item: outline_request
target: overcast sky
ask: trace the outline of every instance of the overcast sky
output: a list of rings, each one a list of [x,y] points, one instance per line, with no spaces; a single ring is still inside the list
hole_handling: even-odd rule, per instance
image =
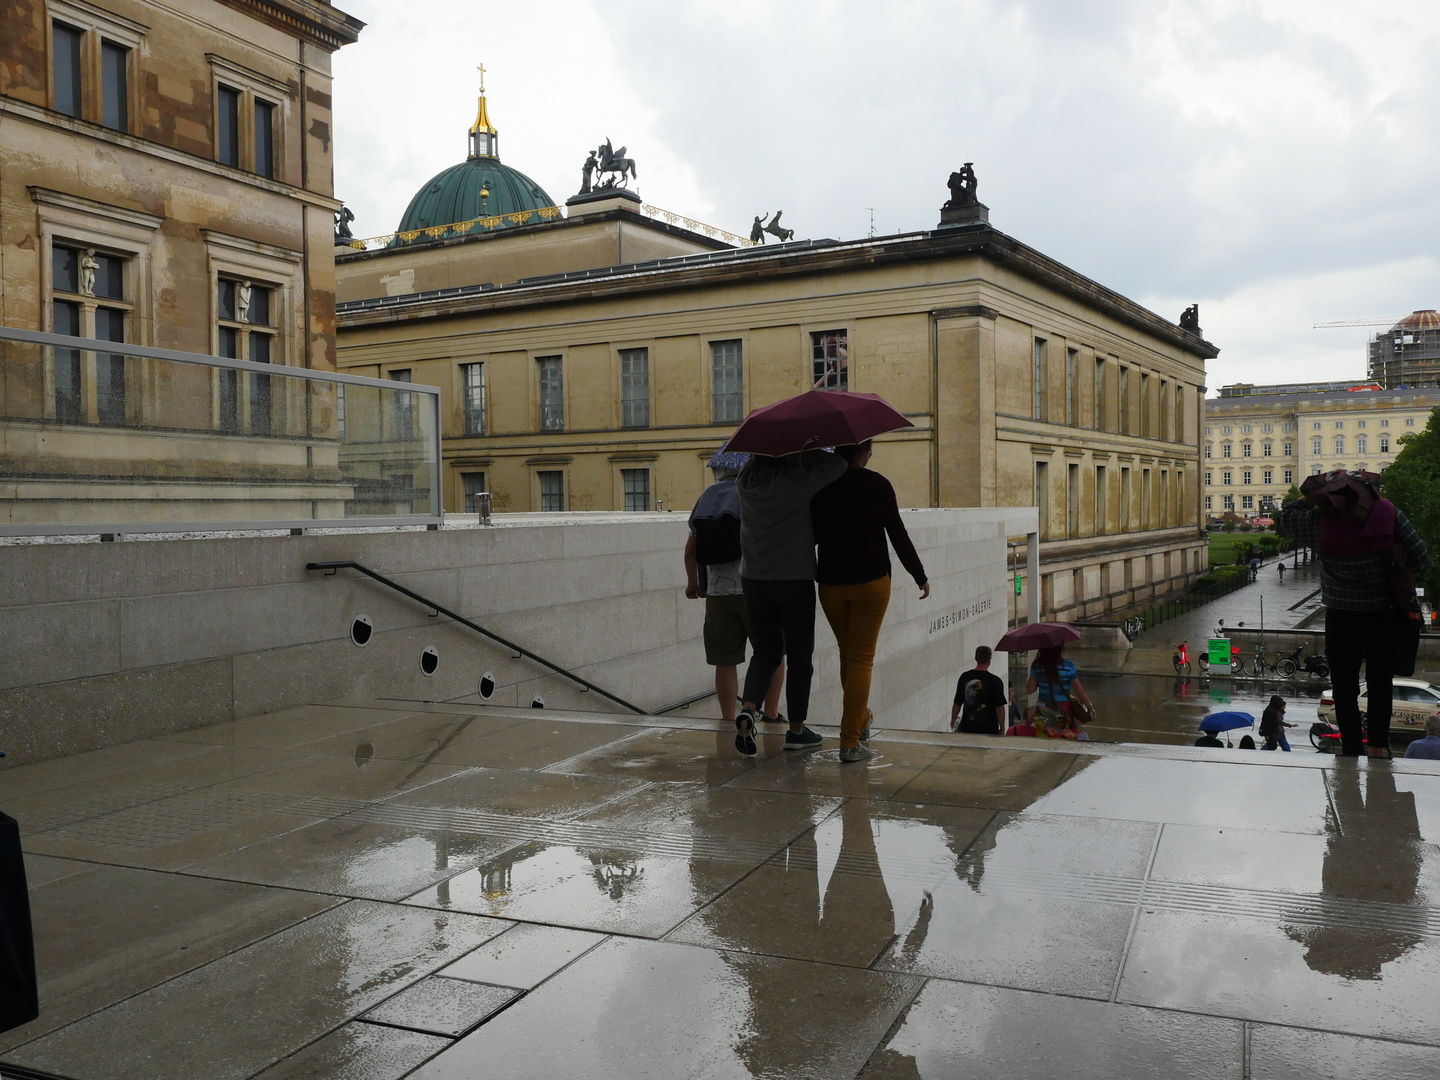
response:
[[[482,60],[502,161],[530,175],[560,204],[577,190],[586,151],[608,136],[638,161],[638,191],[646,202],[743,234],[755,214],[780,209],[798,237],[854,238],[876,232],[934,228],[950,171],[972,160],[994,226],[1171,319],[1198,301],[1205,335],[1223,351],[1209,366],[1208,383],[1362,377],[1365,340],[1381,327],[1312,330],[1313,322],[1391,316],[1440,305],[1440,68],[1440,4],[1427,0],[960,0],[927,3],[789,0],[618,0],[499,6],[462,0],[336,0],[369,26],[335,58],[336,191],[355,212],[357,237],[392,231],[410,198],[429,177],[464,158]]]

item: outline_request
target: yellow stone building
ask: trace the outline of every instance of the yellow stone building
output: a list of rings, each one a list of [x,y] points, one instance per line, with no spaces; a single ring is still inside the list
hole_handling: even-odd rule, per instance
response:
[[[1039,506],[1042,532],[1042,607],[1061,617],[1099,616],[1175,589],[1203,570],[1198,456],[1206,361],[1218,351],[1204,340],[990,227],[981,215],[950,228],[847,242],[823,240],[711,250],[701,229],[679,230],[644,214],[636,197],[611,190],[572,201],[565,219],[479,222],[479,203],[451,200],[445,208],[465,229],[411,213],[379,249],[339,259],[339,361],[344,372],[436,384],[442,391],[446,508],[473,513],[480,492],[491,492],[496,511],[688,509],[710,479],[704,464],[750,410],[811,388],[882,393],[916,425],[879,440],[873,465],[893,480],[903,506]],[[594,237],[624,229],[629,237],[623,263],[617,243],[606,253]],[[491,167],[471,131],[470,168]],[[653,251],[667,244],[690,244],[691,253]]]
[[[331,54],[356,38],[362,24],[322,0],[13,0],[0,6],[0,325],[287,366],[334,370],[334,197],[332,159]],[[5,363],[0,409],[5,425],[4,481],[13,521],[67,520],[77,504],[147,498],[161,516],[224,517],[226,496],[205,488],[207,474],[223,475],[239,455],[255,462],[257,476],[289,484],[270,516],[309,516],[310,501],[337,497],[332,475],[320,476],[306,444],[282,445],[276,437],[311,434],[324,421],[310,396],[285,392],[288,380],[102,353],[26,346],[0,343]],[[208,434],[232,436],[223,448]]]
[[[1291,393],[1266,393],[1276,387],[1254,386],[1243,396],[1227,396],[1207,401],[1203,438],[1204,512],[1213,519],[1231,511],[1242,516],[1255,516],[1279,505],[1292,483],[1299,485],[1306,476],[1341,468],[1383,472],[1399,452],[1403,435],[1423,430],[1433,409],[1440,407],[1440,387]]]

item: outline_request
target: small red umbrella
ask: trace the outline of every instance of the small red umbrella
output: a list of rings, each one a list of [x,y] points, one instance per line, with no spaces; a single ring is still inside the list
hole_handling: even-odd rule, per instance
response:
[[[1038,622],[1008,631],[1000,640],[995,647],[997,651],[1016,652],[1025,652],[1064,644],[1081,638],[1081,632],[1071,624],[1054,622]]]
[[[814,448],[861,443],[881,433],[914,425],[879,395],[841,391],[813,390],[751,412],[724,447],[727,452],[747,452],[771,456],[780,456]]]

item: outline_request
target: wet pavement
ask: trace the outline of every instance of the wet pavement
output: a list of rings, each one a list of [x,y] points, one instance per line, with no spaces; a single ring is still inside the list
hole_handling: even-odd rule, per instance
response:
[[[1440,762],[1336,760],[1299,745],[1292,755],[1101,742],[1102,738],[1188,741],[1215,688],[1117,673],[1090,679],[1103,710],[1091,744],[877,731],[872,763],[841,766],[834,751],[783,753],[779,728],[763,733],[759,757],[744,760],[713,721],[592,717],[535,710],[316,706],[0,772],[0,806],[21,820],[44,1003],[39,1021],[0,1036],[0,1070],[70,1078],[213,1078],[728,1077],[1164,1077],[1169,1078],[1432,1077],[1440,1073],[1440,846]]]

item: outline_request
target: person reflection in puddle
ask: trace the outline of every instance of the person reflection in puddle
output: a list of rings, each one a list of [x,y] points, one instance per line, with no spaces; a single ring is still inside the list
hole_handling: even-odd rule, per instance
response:
[[[1413,793],[1397,790],[1394,775],[1387,769],[1363,771],[1350,767],[1329,772],[1334,808],[1322,869],[1322,896],[1326,900],[1395,904],[1394,915],[1383,920],[1391,925],[1423,921],[1423,910],[1408,906],[1416,904],[1423,849]],[[1374,928],[1375,914],[1335,912],[1328,913],[1328,926],[1285,929],[1290,938],[1306,946],[1305,963],[1315,971],[1351,979],[1379,980],[1383,964],[1396,960],[1422,940],[1421,936]]]

